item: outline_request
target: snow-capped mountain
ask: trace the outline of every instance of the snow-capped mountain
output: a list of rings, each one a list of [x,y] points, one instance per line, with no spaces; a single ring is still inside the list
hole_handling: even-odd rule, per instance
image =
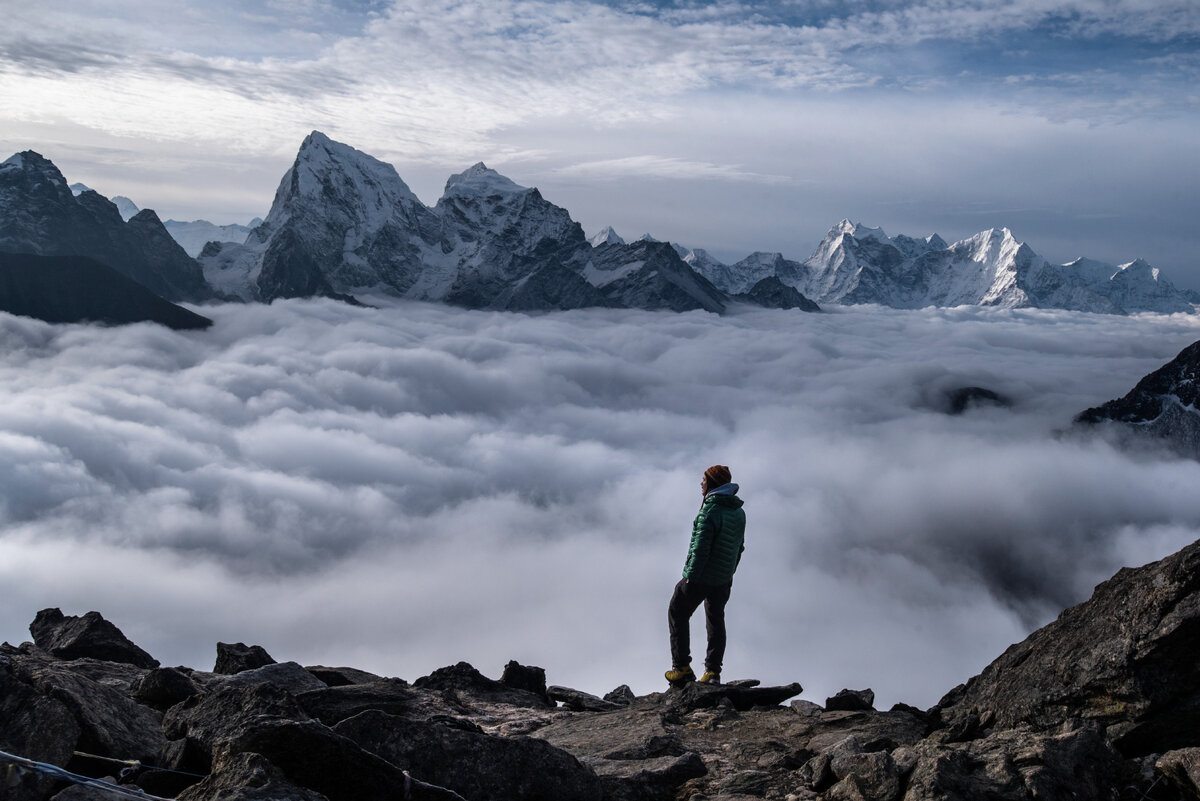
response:
[[[611,226],[606,226],[590,239],[590,243],[593,247],[597,247],[603,244],[626,244],[625,240],[617,234]]]
[[[1109,423],[1121,425],[1127,433],[1146,435],[1166,440],[1174,449],[1200,459],[1200,341],[1182,350],[1175,359],[1141,379],[1129,393],[1120,398],[1082,412],[1074,419],[1077,424],[1096,424]]]
[[[163,225],[174,239],[181,245],[189,257],[197,257],[209,241],[243,243],[251,230],[262,222],[261,218],[255,218],[247,225],[234,224],[217,225],[206,220],[182,221],[171,219],[163,221]],[[141,209],[128,197],[119,195],[110,198],[123,220],[130,221]],[[84,192],[93,190],[82,182],[71,183],[69,189],[77,197]]]
[[[34,151],[23,151],[0,163],[0,251],[48,256],[86,256],[108,266],[168,300],[203,301],[214,296],[199,267],[170,236],[155,213],[148,209],[139,211],[128,221],[123,220],[115,204],[94,191],[85,189],[76,196],[54,164]]]
[[[890,237],[882,230],[844,220],[832,227],[811,256],[802,263],[786,260],[779,254],[755,253],[723,272],[710,269],[708,273],[719,287],[731,292],[771,274],[820,303],[850,304],[873,303],[898,308],[971,305],[1054,308],[1102,313],[1163,312],[1191,312],[1199,298],[1175,288],[1146,263],[1140,260],[1118,267],[1084,259],[1065,265],[1053,265],[1016,238],[1008,228],[991,229],[950,245],[936,235],[920,239],[904,236]]]
[[[235,224],[218,225],[206,220],[182,221],[168,219],[162,223],[171,235],[193,259],[198,256],[208,242],[213,241],[240,244],[244,243],[251,230],[263,222],[261,218],[254,218],[248,225]]]
[[[609,228],[602,242],[594,245],[566,210],[546,200],[536,188],[523,187],[480,162],[451,177],[434,208],[423,206],[389,165],[315,131],[306,138],[291,169],[285,174],[265,222],[251,232],[243,244],[209,243],[199,257],[209,281],[221,291],[265,302],[278,297],[383,294],[481,308],[536,310],[599,306],[723,310],[730,298],[692,270],[669,245],[644,239],[626,246]]]
[[[128,221],[141,210],[129,197],[118,195],[110,198],[111,202],[116,206],[120,215],[123,220]],[[84,192],[93,190],[81,182],[71,183],[69,187],[74,196],[78,196]]]

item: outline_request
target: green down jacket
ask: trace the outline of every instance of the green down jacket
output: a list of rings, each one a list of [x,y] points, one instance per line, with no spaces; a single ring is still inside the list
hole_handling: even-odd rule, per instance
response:
[[[694,522],[690,546],[683,572],[684,579],[715,585],[725,584],[731,582],[744,549],[745,514],[742,508],[744,502],[736,496],[738,484],[726,484],[706,497]]]

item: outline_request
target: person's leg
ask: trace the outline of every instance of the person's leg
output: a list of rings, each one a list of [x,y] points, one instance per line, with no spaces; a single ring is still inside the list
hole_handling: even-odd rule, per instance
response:
[[[703,600],[703,593],[699,591],[699,585],[680,580],[675,587],[668,609],[668,618],[672,663],[672,667],[684,667],[690,664],[690,618]]]
[[[731,593],[731,584],[711,587],[704,602],[707,634],[707,649],[705,661],[705,671],[720,674],[726,645],[726,632],[724,610]]]

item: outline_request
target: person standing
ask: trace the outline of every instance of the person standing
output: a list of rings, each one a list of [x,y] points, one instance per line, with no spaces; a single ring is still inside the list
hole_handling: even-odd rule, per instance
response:
[[[668,607],[668,620],[672,666],[664,675],[672,685],[682,685],[697,679],[690,665],[690,619],[700,604],[704,603],[707,635],[705,671],[699,682],[719,684],[726,643],[724,610],[731,593],[732,580],[744,550],[745,515],[742,501],[737,495],[740,486],[732,482],[731,471],[726,465],[713,465],[706,470],[701,481],[702,505],[693,523],[691,540],[681,579],[676,585]]]

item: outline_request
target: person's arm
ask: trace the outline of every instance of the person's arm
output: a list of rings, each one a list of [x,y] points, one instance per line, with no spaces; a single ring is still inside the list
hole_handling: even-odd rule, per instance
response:
[[[691,541],[683,575],[686,580],[693,580],[700,575],[709,558],[716,533],[716,526],[717,522],[711,514],[712,505],[705,505],[701,510],[694,521]]]

